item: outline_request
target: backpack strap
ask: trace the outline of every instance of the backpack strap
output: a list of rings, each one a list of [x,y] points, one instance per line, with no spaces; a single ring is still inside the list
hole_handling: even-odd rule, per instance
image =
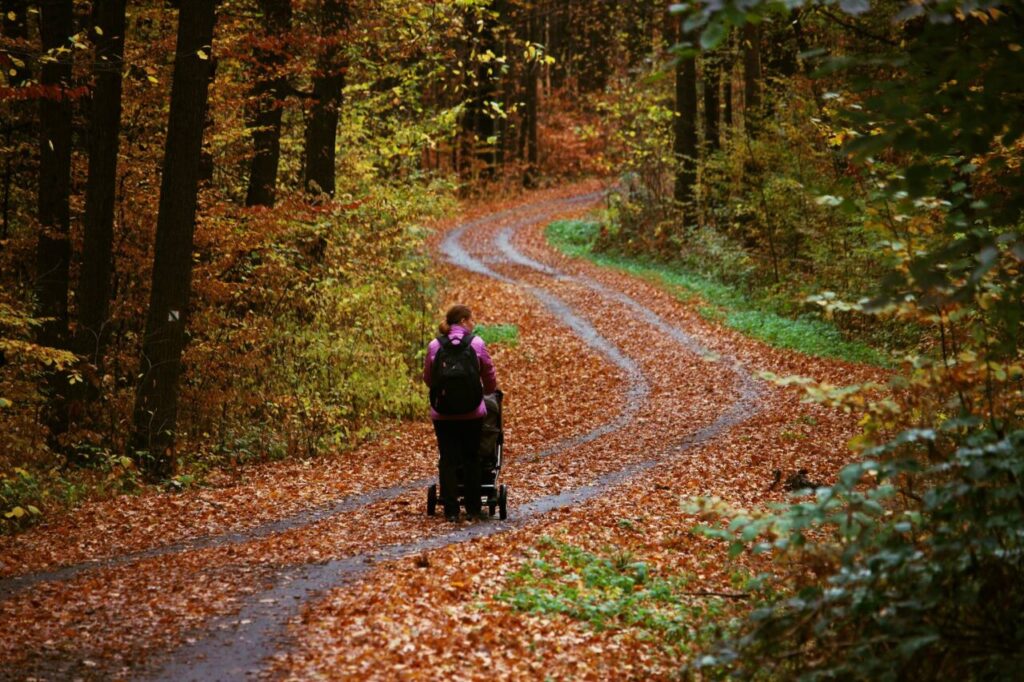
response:
[[[441,348],[447,349],[455,346],[450,337],[444,334],[436,336]],[[460,342],[458,347],[462,348],[469,345],[470,347],[475,336],[474,334],[467,332],[464,336],[460,337]]]

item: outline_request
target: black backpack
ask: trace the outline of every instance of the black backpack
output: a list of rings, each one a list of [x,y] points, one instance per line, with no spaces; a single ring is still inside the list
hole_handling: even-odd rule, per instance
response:
[[[473,334],[466,334],[461,339],[459,344],[453,344],[446,334],[438,337],[440,348],[434,358],[431,372],[430,403],[436,412],[443,415],[458,415],[470,412],[478,407],[483,397],[483,391],[480,377],[479,360],[472,346]]]

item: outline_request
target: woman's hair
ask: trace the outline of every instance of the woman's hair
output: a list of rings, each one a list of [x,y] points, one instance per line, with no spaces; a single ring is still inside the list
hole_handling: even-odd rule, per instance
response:
[[[462,305],[454,305],[447,311],[445,321],[440,324],[439,329],[440,333],[446,335],[451,331],[451,327],[459,323],[464,320],[472,317],[472,313],[469,307]]]

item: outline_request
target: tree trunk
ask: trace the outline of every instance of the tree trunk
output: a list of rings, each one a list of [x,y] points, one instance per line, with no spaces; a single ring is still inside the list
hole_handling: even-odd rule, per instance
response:
[[[313,81],[313,92],[314,102],[310,112],[305,135],[305,164],[304,185],[307,192],[314,194],[324,193],[333,197],[335,190],[335,155],[337,130],[346,68],[346,60],[341,47],[341,41],[348,24],[349,10],[347,0],[321,0],[320,13],[322,47],[317,59],[317,71]]]
[[[675,69],[675,100],[674,141],[673,150],[677,165],[674,189],[674,199],[687,207],[693,207],[695,199],[698,152],[697,127],[697,97],[696,60],[693,56],[678,59]]]
[[[15,107],[12,101],[8,106],[15,110],[13,115],[3,123],[4,146],[8,151],[4,156],[4,165],[0,203],[0,240],[6,240],[9,236],[12,182],[19,168],[15,163],[17,154],[13,152],[13,136],[16,129],[26,124],[21,115],[22,106]],[[0,25],[6,40],[27,45],[28,33],[27,17],[29,4],[28,0],[3,0],[0,4]],[[31,76],[31,72],[23,55],[18,57],[20,64],[7,60],[10,65],[4,74],[10,87],[15,88],[21,87]]]
[[[714,152],[720,149],[720,99],[719,95],[720,83],[720,67],[717,60],[718,56],[705,55],[703,62],[704,110],[704,136],[705,146],[708,152]]]
[[[181,0],[167,137],[160,193],[151,295],[143,343],[140,373],[142,377],[135,403],[133,445],[148,476],[154,479],[166,478],[173,470],[171,455],[175,437],[181,360],[189,308],[193,245],[203,133],[212,65],[212,42],[216,4],[210,0]]]
[[[10,189],[15,173],[19,170],[15,163],[17,155],[13,151],[13,136],[15,129],[26,124],[22,119],[23,106],[14,107],[14,101],[8,104],[12,115],[3,122],[3,138],[4,146],[7,151],[4,155],[2,189],[0,189],[0,241],[5,240],[10,236]],[[29,0],[3,0],[0,4],[0,24],[3,28],[4,38],[9,42],[27,44],[29,36]],[[10,65],[4,74],[10,87],[15,88],[22,86],[32,75],[25,59],[18,57],[22,67],[8,58],[4,61]],[[9,57],[11,51],[3,50]]]
[[[51,53],[52,58],[42,65],[40,84],[44,89],[39,105],[40,128],[40,162],[38,196],[39,237],[37,242],[35,291],[38,316],[45,319],[38,331],[38,341],[41,345],[64,348],[67,344],[70,243],[69,237],[72,118],[72,105],[67,96],[72,74],[71,50],[67,39],[74,33],[72,0],[52,0],[41,4],[39,15],[40,33],[44,50]],[[67,430],[66,396],[68,385],[67,378],[60,372],[50,372],[48,380],[49,399],[43,418],[49,429],[51,446],[56,447],[56,439]]]
[[[478,62],[474,98],[472,105],[476,151],[476,158],[481,167],[481,177],[485,179],[494,179],[497,164],[496,141],[497,129],[495,115],[489,103],[495,100],[497,93],[497,81],[499,77],[496,61]],[[501,49],[496,36],[496,17],[488,11],[483,19],[478,53],[484,54],[489,52],[497,56],[501,55]],[[493,12],[502,12],[502,2],[495,2],[492,7]]]
[[[525,137],[526,167],[523,178],[523,185],[528,188],[532,188],[537,185],[538,177],[538,112],[539,108],[538,97],[538,91],[540,67],[539,58],[534,57],[525,66],[524,79],[525,113],[524,129]],[[536,8],[531,7],[529,10],[528,27],[529,42],[536,43],[539,24]]]
[[[722,119],[727,139],[733,130],[734,102],[733,94],[735,54],[734,37],[730,36],[727,48],[723,54],[723,64],[720,72],[722,80],[723,104]]]
[[[747,135],[755,135],[759,126],[762,105],[761,80],[761,52],[760,43],[761,29],[759,25],[749,23],[744,26],[743,37],[744,79],[744,122]]]
[[[284,44],[255,49],[254,57],[261,70],[252,94],[256,110],[251,122],[254,152],[251,163],[246,206],[273,206],[276,198],[276,186],[280,155],[280,142],[282,118],[282,105],[288,85],[286,78],[280,75],[279,70],[288,59]],[[259,0],[264,22],[264,42],[273,38],[282,39],[291,29],[292,13],[291,0]]]
[[[3,0],[0,4],[0,10],[2,14],[0,21],[3,31],[3,35],[9,43],[13,41],[21,42],[28,40],[28,24],[29,0]],[[11,61],[5,61],[6,66],[4,75],[12,87],[17,87],[24,83],[31,74],[25,54],[15,55],[21,64]],[[11,54],[11,50],[5,50],[6,54]]]
[[[96,0],[94,7],[94,22],[103,32],[96,35],[96,61],[94,65],[95,82],[88,148],[89,162],[84,220],[84,235],[82,265],[77,296],[79,320],[77,351],[100,364],[107,334],[106,326],[111,294],[113,228],[114,219],[115,195],[122,103],[122,79],[126,0]]]

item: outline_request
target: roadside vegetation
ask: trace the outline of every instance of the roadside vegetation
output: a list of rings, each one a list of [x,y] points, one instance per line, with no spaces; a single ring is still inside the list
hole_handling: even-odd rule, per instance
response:
[[[548,241],[564,253],[585,258],[601,266],[612,268],[627,274],[656,282],[683,300],[693,302],[703,317],[779,348],[792,350],[814,356],[861,362],[887,367],[894,365],[890,354],[872,348],[862,341],[845,338],[836,325],[824,319],[815,308],[793,319],[773,310],[773,299],[746,296],[736,287],[689,270],[681,263],[662,263],[650,256],[625,254],[612,248],[596,251],[603,224],[595,220],[564,220],[551,223],[546,230]]]
[[[769,556],[775,562],[748,585],[749,612],[728,622],[727,633],[685,665],[688,675],[750,679],[1008,679],[1020,669],[1024,640],[1019,614],[1024,606],[1024,436],[1024,364],[1021,353],[1024,271],[1022,164],[1024,124],[1020,111],[1004,103],[1021,101],[1019,27],[1024,6],[1016,2],[982,6],[955,2],[895,4],[760,3],[680,6],[682,31],[672,78],[626,79],[606,92],[605,109],[614,120],[622,172],[605,210],[593,220],[553,223],[546,235],[563,252],[654,281],[696,301],[703,316],[781,348],[898,368],[889,385],[830,386],[802,376],[773,377],[780,386],[801,387],[809,400],[862,414],[863,432],[851,442],[853,462],[830,485],[806,481],[791,503],[749,509],[712,497],[683,500],[682,511],[693,515],[695,532],[727,543],[731,554]],[[561,611],[587,621],[587,597]]]

